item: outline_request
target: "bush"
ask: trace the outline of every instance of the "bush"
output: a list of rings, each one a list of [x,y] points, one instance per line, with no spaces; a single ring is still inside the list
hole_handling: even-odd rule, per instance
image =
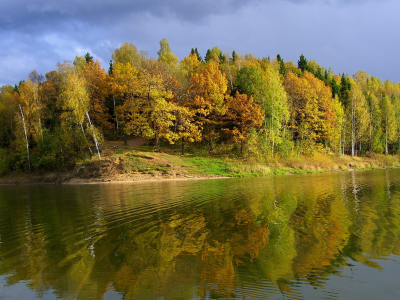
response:
[[[6,149],[0,149],[0,175],[5,175],[11,172],[12,170],[13,163],[14,159],[13,155],[11,151]]]

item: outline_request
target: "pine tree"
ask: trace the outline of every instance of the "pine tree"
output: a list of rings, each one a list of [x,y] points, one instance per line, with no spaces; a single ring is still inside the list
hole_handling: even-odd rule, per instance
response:
[[[88,63],[93,61],[93,55],[92,57],[88,51],[84,56],[84,58],[87,64]]]
[[[114,61],[110,60],[108,73],[110,77],[112,75],[113,71],[113,62]]]
[[[203,62],[203,60],[199,53],[197,48],[195,48],[195,53],[197,56],[197,60],[198,58],[199,62]]]
[[[284,77],[286,76],[287,70],[286,72],[286,67],[282,58],[281,57],[279,53],[277,56],[277,59],[280,65],[279,69],[279,73]]]
[[[235,62],[236,60],[236,56],[237,56],[235,51],[233,49],[232,56],[232,62]]]
[[[325,68],[324,79],[325,85],[328,86],[328,72]]]
[[[193,49],[192,47],[191,52],[191,54],[195,54],[196,55],[199,62],[203,62],[203,60],[198,51],[197,48]]]
[[[332,98],[335,98],[336,95],[338,95],[339,100],[342,101],[340,90],[339,86],[336,81],[334,77],[331,82],[332,94]]]
[[[298,62],[298,68],[301,69],[302,72],[307,71],[308,71],[308,62],[306,58],[305,58],[303,54],[300,56],[300,60]]]
[[[350,79],[343,73],[341,78],[341,82],[340,93],[343,103],[347,103],[348,100],[350,95],[351,86]]]

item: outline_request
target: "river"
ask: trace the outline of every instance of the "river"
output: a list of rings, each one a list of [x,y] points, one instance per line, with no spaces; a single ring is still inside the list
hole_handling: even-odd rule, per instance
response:
[[[339,299],[400,299],[400,170],[396,169],[237,179],[81,185],[46,185],[0,186],[0,299]]]

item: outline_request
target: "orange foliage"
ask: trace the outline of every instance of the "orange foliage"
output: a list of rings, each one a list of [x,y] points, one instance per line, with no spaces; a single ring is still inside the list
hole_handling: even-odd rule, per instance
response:
[[[258,128],[262,125],[263,119],[263,113],[258,105],[254,102],[252,97],[248,98],[246,94],[241,94],[237,92],[235,97],[227,96],[227,111],[224,117],[225,125],[229,128],[223,128],[224,131],[227,132],[230,137],[230,140],[236,143],[240,143],[241,147],[245,143],[250,135],[250,128]]]

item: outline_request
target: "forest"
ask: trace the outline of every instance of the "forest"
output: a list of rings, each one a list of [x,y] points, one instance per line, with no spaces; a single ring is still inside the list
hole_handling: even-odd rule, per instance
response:
[[[400,152],[400,84],[381,80],[362,71],[350,76],[344,73],[338,74],[301,55],[297,63],[285,62],[281,56],[258,58],[251,54],[224,53],[217,47],[210,48],[203,59],[196,47],[181,61],[172,53],[168,40],[162,39],[157,58],[150,58],[145,50],[139,51],[134,44],[126,42],[113,51],[107,71],[89,52],[82,56],[76,56],[73,62],[66,61],[57,64],[56,69],[43,75],[33,71],[15,86],[5,85],[0,87],[0,175],[21,171],[64,170],[72,167],[80,160],[93,156],[101,160],[102,147],[107,140],[126,140],[130,137],[145,137],[153,142],[156,151],[161,151],[163,145],[177,144],[183,156],[187,146],[203,148],[216,155],[222,144],[239,157],[261,161],[272,158],[284,159],[294,155],[307,157],[319,154],[335,157],[344,155],[372,157],[377,154],[394,155]]]

